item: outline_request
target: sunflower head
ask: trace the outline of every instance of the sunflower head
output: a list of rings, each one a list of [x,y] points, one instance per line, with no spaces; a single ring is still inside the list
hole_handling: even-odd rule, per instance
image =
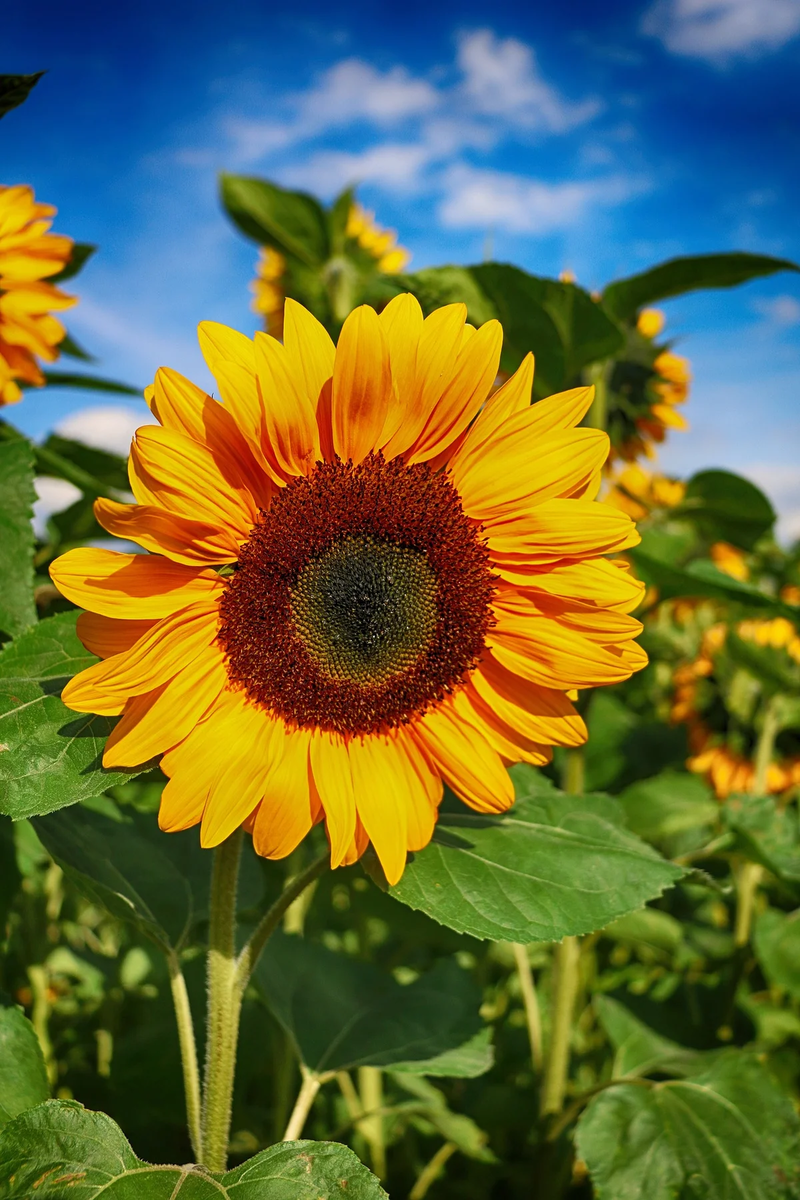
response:
[[[129,471],[136,505],[97,501],[96,516],[110,533],[139,543],[146,555],[80,548],[54,562],[51,575],[65,596],[87,609],[78,621],[79,636],[102,660],[69,683],[62,696],[73,709],[121,715],[103,754],[107,767],[138,765],[159,755],[166,776],[159,823],[167,831],[200,824],[202,844],[214,846],[241,825],[251,831],[257,853],[274,858],[289,854],[315,823],[324,821],[334,866],[356,860],[371,842],[391,883],[401,876],[407,853],[428,844],[445,783],[478,812],[500,812],[514,800],[507,764],[548,762],[553,745],[577,746],[587,734],[567,692],[625,679],[647,661],[634,640],[642,626],[629,615],[643,589],[612,555],[639,540],[627,514],[594,501],[609,445],[604,432],[577,427],[592,400],[591,388],[579,388],[531,405],[532,357],[496,391],[502,332],[496,320],[472,329],[464,305],[450,305],[424,318],[416,299],[403,294],[378,313],[364,306],[347,317],[337,347],[316,319],[293,300],[286,301],[283,343],[262,333],[253,340],[217,324],[200,326],[201,346],[222,398],[215,401],[174,371],[161,369],[146,395],[156,422],[136,432]]]
[[[660,310],[645,308],[639,312],[635,326],[628,327],[626,348],[614,365],[610,381],[610,411],[609,430],[612,441],[612,459],[632,463],[641,458],[654,459],[656,450],[671,429],[684,430],[689,427],[679,408],[687,399],[691,380],[689,361],[674,353],[666,346],[656,342],[665,325],[665,316]]]

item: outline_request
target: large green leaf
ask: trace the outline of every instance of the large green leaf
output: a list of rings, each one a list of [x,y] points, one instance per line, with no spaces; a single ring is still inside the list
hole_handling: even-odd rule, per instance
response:
[[[537,361],[534,383],[536,397],[551,394],[562,389],[567,371],[567,350],[556,322],[542,302],[541,281],[512,265],[491,263],[471,269],[471,273],[491,303],[503,327],[504,336],[501,366],[508,373],[515,371],[528,352],[533,352]]]
[[[779,878],[790,884],[800,884],[800,824],[795,806],[779,808],[772,796],[756,797],[748,794],[734,795],[728,797],[722,810],[723,823],[736,835],[739,850],[754,861],[759,862]]]
[[[0,757],[0,812],[17,819],[50,812],[103,792],[114,783],[122,783],[138,774],[106,770],[101,763],[103,747],[114,722],[112,718],[72,712],[60,701],[60,692],[69,678],[98,660],[83,648],[75,633],[76,611],[47,618],[6,646],[0,654],[0,742],[5,747]]]
[[[45,1065],[38,1039],[32,1025],[19,1008],[12,1006],[0,1006],[0,1129],[11,1119],[20,1113],[46,1100],[50,1093]]]
[[[776,514],[771,503],[761,490],[748,480],[736,474],[721,470],[705,470],[695,475],[688,481],[684,499],[673,515],[690,517],[704,536],[713,541],[725,541],[746,550],[751,549],[762,535],[772,528],[776,519]]]
[[[633,562],[638,577],[646,583],[657,587],[660,600],[681,597],[705,597],[738,603],[747,608],[765,610],[792,617],[792,609],[748,583],[737,580],[718,569],[710,560],[698,559],[684,568],[660,560],[640,547],[635,547],[625,552]]]
[[[165,950],[181,946],[197,918],[205,913],[211,862],[210,852],[201,850],[196,829],[168,835],[158,830],[155,814],[127,810],[120,821],[77,805],[34,820],[34,825],[41,842],[81,891],[120,919],[130,922]]]
[[[374,965],[337,954],[305,939],[275,934],[258,963],[257,978],[272,1011],[291,1036],[302,1062],[316,1074],[367,1065],[387,1067],[418,1062],[431,1066],[431,1060],[464,1047],[481,1031],[480,993],[468,975],[451,960],[444,960],[414,983],[404,987]],[[485,1054],[477,1061],[484,1071],[492,1064]],[[446,1074],[446,1059],[444,1066],[433,1063],[432,1073]],[[465,1074],[463,1067],[455,1073]]]
[[[442,812],[431,844],[409,861],[402,879],[389,893],[412,908],[422,910],[444,926],[482,938],[519,942],[556,941],[566,936],[592,932],[659,895],[685,873],[622,827],[623,811],[616,800],[603,796],[571,796],[552,790],[543,792],[541,778],[526,768],[514,768],[518,794],[516,805],[504,816],[479,815],[465,810]]]
[[[0,118],[24,102],[32,89],[44,75],[44,70],[29,74],[0,74]]]
[[[615,1053],[612,1068],[612,1077],[639,1077],[654,1073],[681,1076],[696,1074],[709,1060],[709,1055],[680,1045],[649,1028],[618,1000],[601,994],[594,998],[594,1007],[601,1025],[612,1043]]]
[[[642,306],[699,289],[731,287],[755,278],[770,275],[783,270],[798,271],[800,267],[788,260],[741,252],[731,252],[674,258],[642,273],[613,282],[603,291],[603,304],[616,318],[631,318]]]
[[[455,265],[446,265],[435,267],[425,268],[413,273],[398,277],[397,281],[403,288],[416,296],[426,316],[439,307],[453,303],[464,303],[467,308],[469,321],[476,325],[481,325],[498,315],[495,307],[482,290],[469,268]]]
[[[325,211],[314,197],[305,193],[286,190],[264,179],[236,176],[223,173],[220,178],[221,200],[228,214],[243,233],[260,244],[271,245],[283,252],[295,257],[308,266],[320,267],[329,255],[328,232],[328,220]]]
[[[588,364],[612,356],[624,346],[624,336],[621,330],[589,293],[574,284],[531,275],[512,265],[487,263],[470,268],[472,273],[498,310],[504,312],[516,331],[515,342],[524,326],[519,323],[530,319],[526,314],[526,309],[533,315],[532,306],[540,306],[551,318],[558,332],[564,355],[562,378],[550,380],[553,391],[576,380],[581,369]],[[530,349],[536,356],[538,369],[545,349],[539,339],[536,344],[520,345],[516,348],[520,358]]]
[[[714,824],[719,817],[719,807],[705,781],[697,776],[668,770],[657,776],[632,784],[621,793],[619,799],[625,810],[628,826],[640,836],[648,840],[659,840],[691,829]]]
[[[755,926],[754,944],[757,957],[770,985],[787,990],[792,997],[800,998],[800,910],[787,914],[771,908],[758,915]]]
[[[74,1101],[48,1101],[14,1119],[0,1134],[0,1200],[94,1200],[102,1195],[103,1200],[385,1200],[386,1195],[377,1180],[347,1147],[333,1143],[303,1141],[278,1144],[223,1175],[211,1175],[202,1167],[150,1165],[137,1158],[119,1127],[105,1114],[88,1111]]]
[[[0,631],[13,636],[36,622],[36,609],[33,597],[33,561],[34,537],[31,522],[33,502],[36,498],[33,482],[33,450],[26,440],[0,442]]]
[[[690,1079],[645,1086],[625,1083],[608,1089],[591,1101],[578,1125],[576,1151],[586,1163],[600,1200],[671,1200],[697,1198],[712,1200],[792,1200],[800,1188],[800,1123],[791,1102],[752,1055],[731,1051],[721,1056],[711,1069]]]

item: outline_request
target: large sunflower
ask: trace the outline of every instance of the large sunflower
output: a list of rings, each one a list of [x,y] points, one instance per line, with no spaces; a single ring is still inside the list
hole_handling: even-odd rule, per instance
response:
[[[97,517],[110,533],[139,543],[149,555],[87,548],[70,551],[52,565],[52,577],[66,597],[87,609],[77,626],[85,646],[105,659],[70,681],[62,697],[75,710],[122,715],[107,744],[103,762],[110,767],[137,766],[163,753],[162,829],[179,830],[201,823],[202,845],[215,846],[240,825],[251,831],[258,854],[276,859],[291,852],[315,822],[325,819],[333,866],[356,860],[371,841],[390,883],[401,877],[408,850],[419,850],[431,839],[444,779],[471,808],[499,813],[513,803],[506,763],[545,764],[554,745],[577,746],[587,731],[564,691],[622,681],[647,660],[633,640],[642,626],[628,614],[640,599],[641,585],[605,555],[634,545],[638,537],[628,515],[594,501],[609,446],[605,433],[577,426],[591,402],[591,389],[580,388],[531,405],[533,357],[492,397],[503,335],[498,322],[471,329],[463,305],[449,305],[424,318],[416,299],[403,294],[381,312],[359,307],[346,320],[336,348],[316,318],[287,299],[284,344],[262,333],[252,340],[219,324],[200,325],[200,345],[220,390],[221,404],[172,370],[160,369],[147,397],[159,425],[140,428],[132,446],[129,475],[138,506],[98,500]]]
[[[52,363],[58,356],[58,346],[67,332],[53,313],[73,306],[76,300],[45,280],[63,269],[70,259],[73,247],[72,238],[48,232],[57,209],[52,206],[36,202],[31,187],[20,185],[9,187],[0,186],[0,405],[16,402],[21,396],[20,382],[41,386],[45,380],[36,358]]]

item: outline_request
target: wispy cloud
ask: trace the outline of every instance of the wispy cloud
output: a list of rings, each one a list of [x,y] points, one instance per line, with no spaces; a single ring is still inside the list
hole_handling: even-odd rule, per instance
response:
[[[452,228],[489,228],[530,235],[541,235],[570,227],[583,218],[590,207],[622,204],[648,188],[647,180],[617,176],[595,180],[553,183],[494,170],[484,170],[463,165],[453,168],[446,181],[446,196],[438,211],[443,225]]]
[[[677,55],[700,58],[713,63],[724,63],[736,57],[761,55],[779,49],[800,33],[800,3],[796,0],[659,0],[643,17],[642,32],[660,39],[668,51]]]
[[[753,308],[772,325],[785,328],[800,325],[800,300],[791,295],[783,294],[770,298],[759,298],[753,302]]]

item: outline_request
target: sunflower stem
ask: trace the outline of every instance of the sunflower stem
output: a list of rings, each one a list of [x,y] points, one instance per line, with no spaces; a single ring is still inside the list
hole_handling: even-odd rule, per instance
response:
[[[242,994],[237,985],[237,963],[235,951],[237,883],[243,833],[240,828],[216,849],[212,871],[207,974],[208,993],[206,1051],[201,1141],[204,1165],[212,1172],[222,1172],[226,1169],[235,1071],[238,1028]]]
[[[307,869],[291,879],[282,893],[261,919],[236,960],[235,982],[240,996],[242,996],[259,958],[272,934],[278,926],[289,908],[324,871],[330,862],[330,853],[327,849],[320,857],[310,864]]]
[[[513,951],[525,1010],[533,1067],[537,1074],[541,1072],[543,1062],[542,1049],[542,1032],[540,1010],[532,971],[526,946],[518,943],[511,943]]]
[[[302,1084],[293,1110],[282,1139],[285,1142],[299,1139],[311,1108],[321,1085],[326,1082],[334,1076],[335,1072],[328,1072],[318,1075],[310,1071],[305,1065],[301,1065],[302,1077]]]
[[[183,1073],[187,1121],[192,1146],[197,1163],[203,1162],[201,1128],[201,1112],[200,1079],[195,1036],[191,1009],[185,980],[177,955],[173,952],[168,955],[169,974],[180,1047]]]
[[[383,1106],[383,1088],[382,1069],[374,1067],[366,1066],[358,1069],[359,1088],[362,1107],[366,1115],[359,1122],[358,1129],[367,1142],[370,1152],[372,1170],[379,1179],[385,1179],[387,1171],[384,1133]]]
[[[591,364],[588,372],[590,381],[595,389],[595,395],[591,406],[586,416],[584,424],[589,427],[606,431],[608,411],[608,383],[609,371],[612,364],[608,361]]]
[[[567,936],[554,949],[554,968],[555,972],[551,1035],[541,1101],[541,1112],[544,1117],[561,1112],[566,1092],[569,1067],[569,1060],[573,1015],[578,986],[580,947],[579,940],[573,936]]]
[[[735,945],[740,949],[749,943],[757,891],[763,874],[763,866],[754,862],[743,862],[735,876],[737,900],[734,939]],[[768,774],[780,723],[780,697],[776,695],[771,698],[766,707],[763,722],[756,749],[751,794],[758,796],[767,795]]]
[[[449,1158],[459,1149],[455,1143],[447,1141],[439,1148],[420,1173],[409,1195],[409,1200],[423,1200],[431,1186],[441,1175]]]

